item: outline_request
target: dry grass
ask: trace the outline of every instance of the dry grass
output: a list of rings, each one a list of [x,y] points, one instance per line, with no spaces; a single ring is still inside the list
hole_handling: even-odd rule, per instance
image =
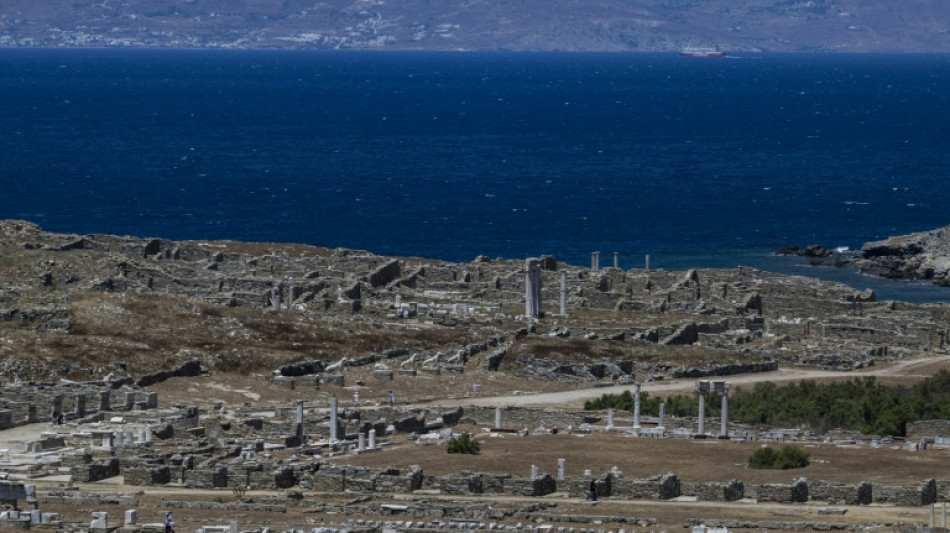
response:
[[[587,469],[599,474],[617,466],[627,477],[640,478],[671,473],[688,482],[724,481],[738,479],[751,484],[788,483],[797,477],[847,483],[866,481],[888,485],[915,485],[942,472],[950,458],[950,450],[941,449],[913,452],[884,448],[878,449],[841,447],[829,444],[804,447],[811,457],[811,465],[803,469],[780,471],[748,469],[747,458],[764,443],[711,440],[637,438],[616,433],[533,435],[522,437],[513,434],[487,435],[478,428],[466,428],[475,432],[482,445],[480,455],[448,455],[443,447],[421,446],[397,439],[397,444],[378,453],[344,457],[336,460],[349,464],[374,467],[420,465],[426,474],[441,475],[463,470],[527,476],[532,465],[537,465],[543,472],[556,473],[557,458],[565,458],[569,475],[577,476]]]

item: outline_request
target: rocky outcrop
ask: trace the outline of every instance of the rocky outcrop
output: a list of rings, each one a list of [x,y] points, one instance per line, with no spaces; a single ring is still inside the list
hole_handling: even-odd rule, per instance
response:
[[[865,273],[893,279],[923,280],[950,287],[950,226],[925,232],[893,237],[884,240],[865,243],[860,257],[853,262]]]

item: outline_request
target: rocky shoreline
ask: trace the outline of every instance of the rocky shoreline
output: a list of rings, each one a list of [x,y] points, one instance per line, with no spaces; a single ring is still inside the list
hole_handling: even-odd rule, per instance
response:
[[[811,245],[804,248],[794,247],[780,249],[775,252],[780,255],[792,255],[807,258],[810,265],[856,268],[862,273],[889,279],[932,283],[941,286],[950,286],[950,225],[932,230],[892,237],[883,240],[864,243],[859,252],[851,250],[832,250],[819,245]]]

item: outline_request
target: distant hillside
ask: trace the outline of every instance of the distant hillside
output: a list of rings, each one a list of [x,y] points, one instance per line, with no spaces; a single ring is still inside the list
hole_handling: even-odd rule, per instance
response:
[[[950,52],[950,2],[943,0],[670,0],[126,0],[4,0],[0,6],[0,47],[110,47],[376,49],[407,50],[612,51],[672,51],[689,45],[716,46],[728,51]]]

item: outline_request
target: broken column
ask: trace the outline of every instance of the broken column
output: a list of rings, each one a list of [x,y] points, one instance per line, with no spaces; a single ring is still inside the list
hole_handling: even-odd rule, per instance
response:
[[[525,312],[526,316],[536,318],[540,316],[541,308],[541,266],[539,258],[528,258],[526,261],[526,287],[525,291],[526,303],[526,308]]]
[[[376,430],[371,428],[368,432],[368,448],[371,450],[376,449]]]
[[[331,443],[338,441],[338,415],[337,411],[338,409],[338,401],[336,397],[330,397],[330,434],[329,439]]]
[[[38,422],[36,403],[28,403],[27,420],[28,423],[34,423]]]
[[[530,474],[530,479],[533,481],[539,478],[539,470],[537,466],[535,465],[531,465]]]
[[[567,310],[567,272],[562,270],[560,273],[560,316],[567,316],[566,308]]]
[[[562,458],[557,459],[557,480],[565,480],[565,470],[566,460]]]
[[[278,283],[271,287],[270,296],[270,300],[273,310],[278,312],[281,310],[282,298],[282,287],[280,283]]]

